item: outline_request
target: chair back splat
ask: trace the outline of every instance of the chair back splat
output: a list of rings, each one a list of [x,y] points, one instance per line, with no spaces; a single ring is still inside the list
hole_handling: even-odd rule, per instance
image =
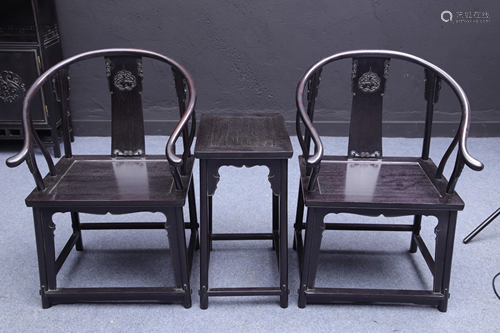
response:
[[[457,212],[463,209],[464,203],[454,190],[465,165],[476,171],[482,170],[483,164],[471,156],[467,149],[467,139],[470,120],[470,106],[464,91],[451,76],[435,65],[423,59],[406,53],[384,50],[361,50],[338,53],[321,60],[309,68],[299,81],[296,94],[297,113],[296,126],[302,154],[299,158],[301,174],[295,228],[294,247],[298,252],[301,277],[298,306],[303,307],[308,303],[363,302],[412,303],[434,305],[441,311],[446,311],[449,297],[449,284],[454,234]],[[351,288],[316,288],[315,283],[322,236],[325,230],[407,231],[411,233],[410,252],[421,251],[431,271],[434,281],[432,287],[426,290],[373,289]],[[425,80],[421,83],[424,126],[422,150],[411,157],[388,156],[383,153],[382,141],[384,124],[383,119],[383,98],[389,98],[386,88],[395,62],[407,62],[421,66]],[[332,91],[330,87],[319,87],[326,66],[343,59],[352,60],[351,81],[352,103],[347,154],[342,156],[327,155],[314,124],[315,106],[324,105],[320,92]],[[461,119],[457,126],[456,135],[436,166],[430,156],[434,107],[438,100],[443,83],[450,87],[461,107]],[[325,222],[324,217],[331,213],[338,214],[343,213],[369,216],[413,216],[413,224]],[[420,234],[423,216],[437,217],[435,255],[431,255]],[[446,164],[454,151],[457,155],[448,181],[443,174]],[[345,77],[346,84],[350,78]]]
[[[352,61],[352,104],[348,153],[349,157],[372,157],[377,158],[382,157],[382,105],[390,60],[385,58],[354,58]]]
[[[142,102],[143,79],[142,58],[120,57],[105,57],[106,69],[106,74],[108,81],[109,89],[111,96],[112,122],[112,150],[111,155],[115,157],[122,156],[140,156],[145,154],[144,124]]]

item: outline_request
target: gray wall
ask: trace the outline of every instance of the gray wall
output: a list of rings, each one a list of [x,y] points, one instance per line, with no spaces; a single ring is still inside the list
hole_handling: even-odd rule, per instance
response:
[[[454,77],[468,94],[473,109],[471,134],[475,136],[500,136],[500,111],[498,87],[499,66],[497,60],[500,49],[500,5],[495,0],[434,2],[414,1],[318,1],[233,0],[227,1],[93,0],[56,0],[65,58],[87,50],[110,47],[130,47],[150,49],[167,55],[181,62],[193,75],[198,91],[198,113],[224,110],[243,112],[272,110],[284,113],[292,129],[295,116],[294,92],[299,78],[310,65],[325,56],[344,50],[367,48],[384,48],[411,53],[435,63]],[[392,63],[385,103],[386,134],[393,136],[419,136],[425,105],[420,88],[423,75],[421,70]],[[102,135],[109,129],[109,96],[104,85],[98,82],[104,79],[104,64],[98,63],[98,75],[81,68],[82,79],[77,80],[73,71],[72,106],[75,135]],[[349,116],[350,63],[343,63],[344,67],[332,70],[331,88],[322,83],[322,91],[328,97],[318,105],[323,134],[345,135]],[[175,117],[173,107],[158,103],[154,95],[145,99],[144,106],[149,119],[147,129],[150,134],[168,134]],[[448,124],[458,119],[458,105],[445,91],[437,109],[438,134],[447,136],[454,132]],[[459,12],[489,12],[489,23],[446,23],[441,20],[443,10],[450,10],[456,18]],[[158,88],[160,77],[152,77],[149,82],[153,91]],[[91,93],[89,88],[103,87],[102,91]],[[343,88],[335,91],[333,83]],[[326,110],[336,111],[333,117]],[[149,77],[145,71],[145,86]]]

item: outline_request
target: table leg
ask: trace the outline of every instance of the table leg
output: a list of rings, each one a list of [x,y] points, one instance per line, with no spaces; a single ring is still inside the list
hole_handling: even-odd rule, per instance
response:
[[[200,293],[200,309],[208,309],[208,281],[209,259],[210,252],[209,249],[209,222],[208,217],[209,211],[207,185],[207,159],[200,159]]]
[[[280,170],[280,200],[279,215],[280,221],[279,244],[280,249],[279,252],[280,286],[281,291],[280,300],[280,306],[283,308],[287,308],[288,304],[288,247],[287,224],[288,219],[287,202],[287,168],[288,160],[281,160]]]

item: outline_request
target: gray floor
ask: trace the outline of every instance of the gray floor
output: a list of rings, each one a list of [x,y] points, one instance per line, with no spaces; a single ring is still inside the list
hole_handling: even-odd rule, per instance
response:
[[[500,331],[498,320],[500,304],[492,289],[492,278],[500,269],[500,217],[467,245],[461,243],[464,237],[499,206],[500,171],[499,138],[473,139],[468,144],[471,154],[486,164],[484,171],[478,173],[466,168],[456,189],[467,204],[465,210],[459,213],[451,281],[451,297],[447,314],[431,307],[408,305],[308,305],[304,310],[297,307],[298,273],[296,252],[289,250],[289,268],[290,302],[287,309],[280,308],[277,297],[247,297],[211,298],[208,310],[200,310],[197,292],[199,288],[199,257],[197,253],[191,278],[193,291],[193,308],[185,309],[180,305],[148,304],[84,304],[58,305],[43,311],[38,293],[39,283],[31,210],[25,207],[24,199],[35,185],[25,164],[16,169],[8,169],[2,161],[20,149],[19,145],[2,142],[0,149],[0,187],[2,191],[0,219],[0,282],[0,332],[27,331],[80,332],[119,331],[239,332],[244,331],[287,332],[291,331],[342,332],[441,332]],[[420,254],[408,254],[409,235],[400,233],[342,232],[325,232],[317,286],[352,286],[400,288],[429,288],[431,277]],[[161,285],[170,281],[168,244],[165,231],[84,232],[84,244],[86,251],[72,254],[60,273],[58,282],[62,286],[92,286]],[[220,170],[221,178],[214,200],[214,227],[216,232],[269,230],[271,222],[271,193],[265,168],[224,168]],[[210,285],[214,287],[233,286],[275,286],[278,280],[274,254],[268,240],[242,242],[216,242],[211,257]],[[295,156],[289,163],[289,247],[295,215],[298,181],[298,164]],[[388,139],[384,142],[385,156],[418,152],[422,144],[417,139]],[[107,153],[109,149],[109,139],[77,136],[74,146],[74,154],[84,154],[100,148]],[[165,137],[148,137],[148,153],[162,153]],[[57,216],[56,237],[65,238],[69,231],[66,215]],[[435,220],[424,218],[422,235],[432,245]],[[325,146],[338,147],[341,154],[346,148],[346,140],[342,138],[324,138]],[[434,139],[433,157],[442,152],[450,139]],[[150,213],[130,218],[144,220],[161,220],[159,216]],[[353,221],[367,218],[340,215],[327,217]],[[117,217],[101,216],[92,219],[86,216],[86,220],[109,220]],[[297,140],[292,138],[296,155],[299,150]],[[198,193],[198,168],[195,172],[196,189]]]

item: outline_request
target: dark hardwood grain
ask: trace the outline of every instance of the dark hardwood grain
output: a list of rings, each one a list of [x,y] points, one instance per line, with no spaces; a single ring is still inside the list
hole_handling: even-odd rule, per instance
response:
[[[200,306],[203,310],[208,308],[208,298],[218,296],[280,296],[280,306],[284,308],[288,306],[288,291],[287,187],[288,159],[293,155],[293,151],[284,118],[280,113],[233,113],[231,114],[203,114],[200,121],[199,131],[195,148],[195,156],[200,159]],[[272,233],[240,233],[218,234],[212,232],[212,203],[215,196],[218,181],[220,177],[218,171],[221,166],[251,167],[258,166],[265,166],[269,168],[268,180],[271,185],[273,196]],[[209,288],[209,272],[210,252],[212,248],[212,241],[219,240],[258,240],[260,239],[270,239],[277,256],[280,280],[278,287],[265,287]]]
[[[194,158],[190,153],[196,127],[195,108],[196,94],[190,74],[177,62],[161,54],[145,50],[131,49],[105,49],[82,53],[65,60],[52,67],[39,77],[28,91],[23,106],[25,141],[21,152],[7,160],[8,167],[15,167],[26,162],[35,181],[36,187],[26,199],[26,204],[33,209],[37,250],[40,274],[40,291],[43,309],[59,303],[129,301],[155,301],[181,304],[188,309],[191,305],[191,290],[189,278],[195,249],[198,245],[198,229],[192,173]],[[163,230],[167,236],[171,255],[175,285],[169,287],[85,288],[59,288],[57,282],[57,275],[72,250],[83,251],[82,230],[150,229]],[[34,128],[30,111],[30,101],[37,98],[37,93],[45,83],[53,80],[55,91],[63,106],[62,121],[65,129],[69,129],[68,109],[69,91],[69,65],[97,57],[102,59],[102,73],[106,75],[111,97],[111,146],[109,155],[72,155],[69,130],[64,131],[65,155],[55,164],[40,140],[33,132]],[[165,155],[146,156],[142,102],[143,57],[158,61],[174,74],[175,82],[173,87],[178,97],[180,120],[165,145]],[[139,212],[156,212],[164,215],[165,222],[80,222],[79,213],[120,215]],[[53,214],[68,211],[73,232],[60,252],[56,254]],[[38,144],[50,170],[44,178],[39,171],[32,140]],[[176,141],[183,134],[183,150],[178,155],[175,151]],[[190,221],[184,222],[183,208],[188,198]],[[172,86],[170,79],[164,86]]]
[[[277,158],[289,158],[294,154],[288,132],[284,123],[284,118],[282,114],[278,113],[269,113],[271,114],[257,113],[250,114],[244,113],[238,114],[234,113],[230,114],[205,114],[201,117],[195,149],[195,156],[198,158],[224,158],[228,157],[241,158],[264,158],[268,157]]]
[[[299,307],[305,307],[307,303],[357,302],[370,303],[409,303],[433,305],[443,312],[447,311],[454,239],[458,211],[464,209],[464,203],[454,189],[465,165],[477,171],[483,168],[482,163],[471,157],[466,148],[467,132],[470,119],[470,107],[466,96],[461,87],[445,72],[436,66],[420,58],[400,52],[381,50],[359,50],[335,54],[316,63],[303,75],[299,82],[296,97],[298,110],[296,127],[303,154],[299,158],[301,176],[295,225],[294,247],[298,253],[301,278],[299,294]],[[411,232],[409,252],[420,250],[429,268],[433,278],[432,288],[425,290],[375,289],[351,288],[315,288],[315,281],[324,230]],[[392,74],[388,66],[394,59],[407,61],[422,66],[426,80],[422,81],[425,127],[421,152],[415,152],[414,157],[384,157],[382,143],[383,105],[386,84]],[[330,91],[329,87],[319,89],[323,68],[328,64],[345,58],[352,59],[351,78],[345,78],[344,84],[351,84],[352,102],[348,150],[346,156],[325,156],[322,142],[314,126],[314,116],[315,100],[322,91]],[[457,126],[457,133],[438,166],[430,158],[434,105],[438,102],[442,83],[448,83],[462,107],[462,120]],[[331,213],[337,214],[344,213],[371,216],[411,216],[414,223],[344,223],[341,218],[326,223],[324,217]],[[420,234],[423,216],[432,216],[437,219],[434,255],[431,254]],[[457,152],[455,163],[449,182],[442,173],[453,151]]]

